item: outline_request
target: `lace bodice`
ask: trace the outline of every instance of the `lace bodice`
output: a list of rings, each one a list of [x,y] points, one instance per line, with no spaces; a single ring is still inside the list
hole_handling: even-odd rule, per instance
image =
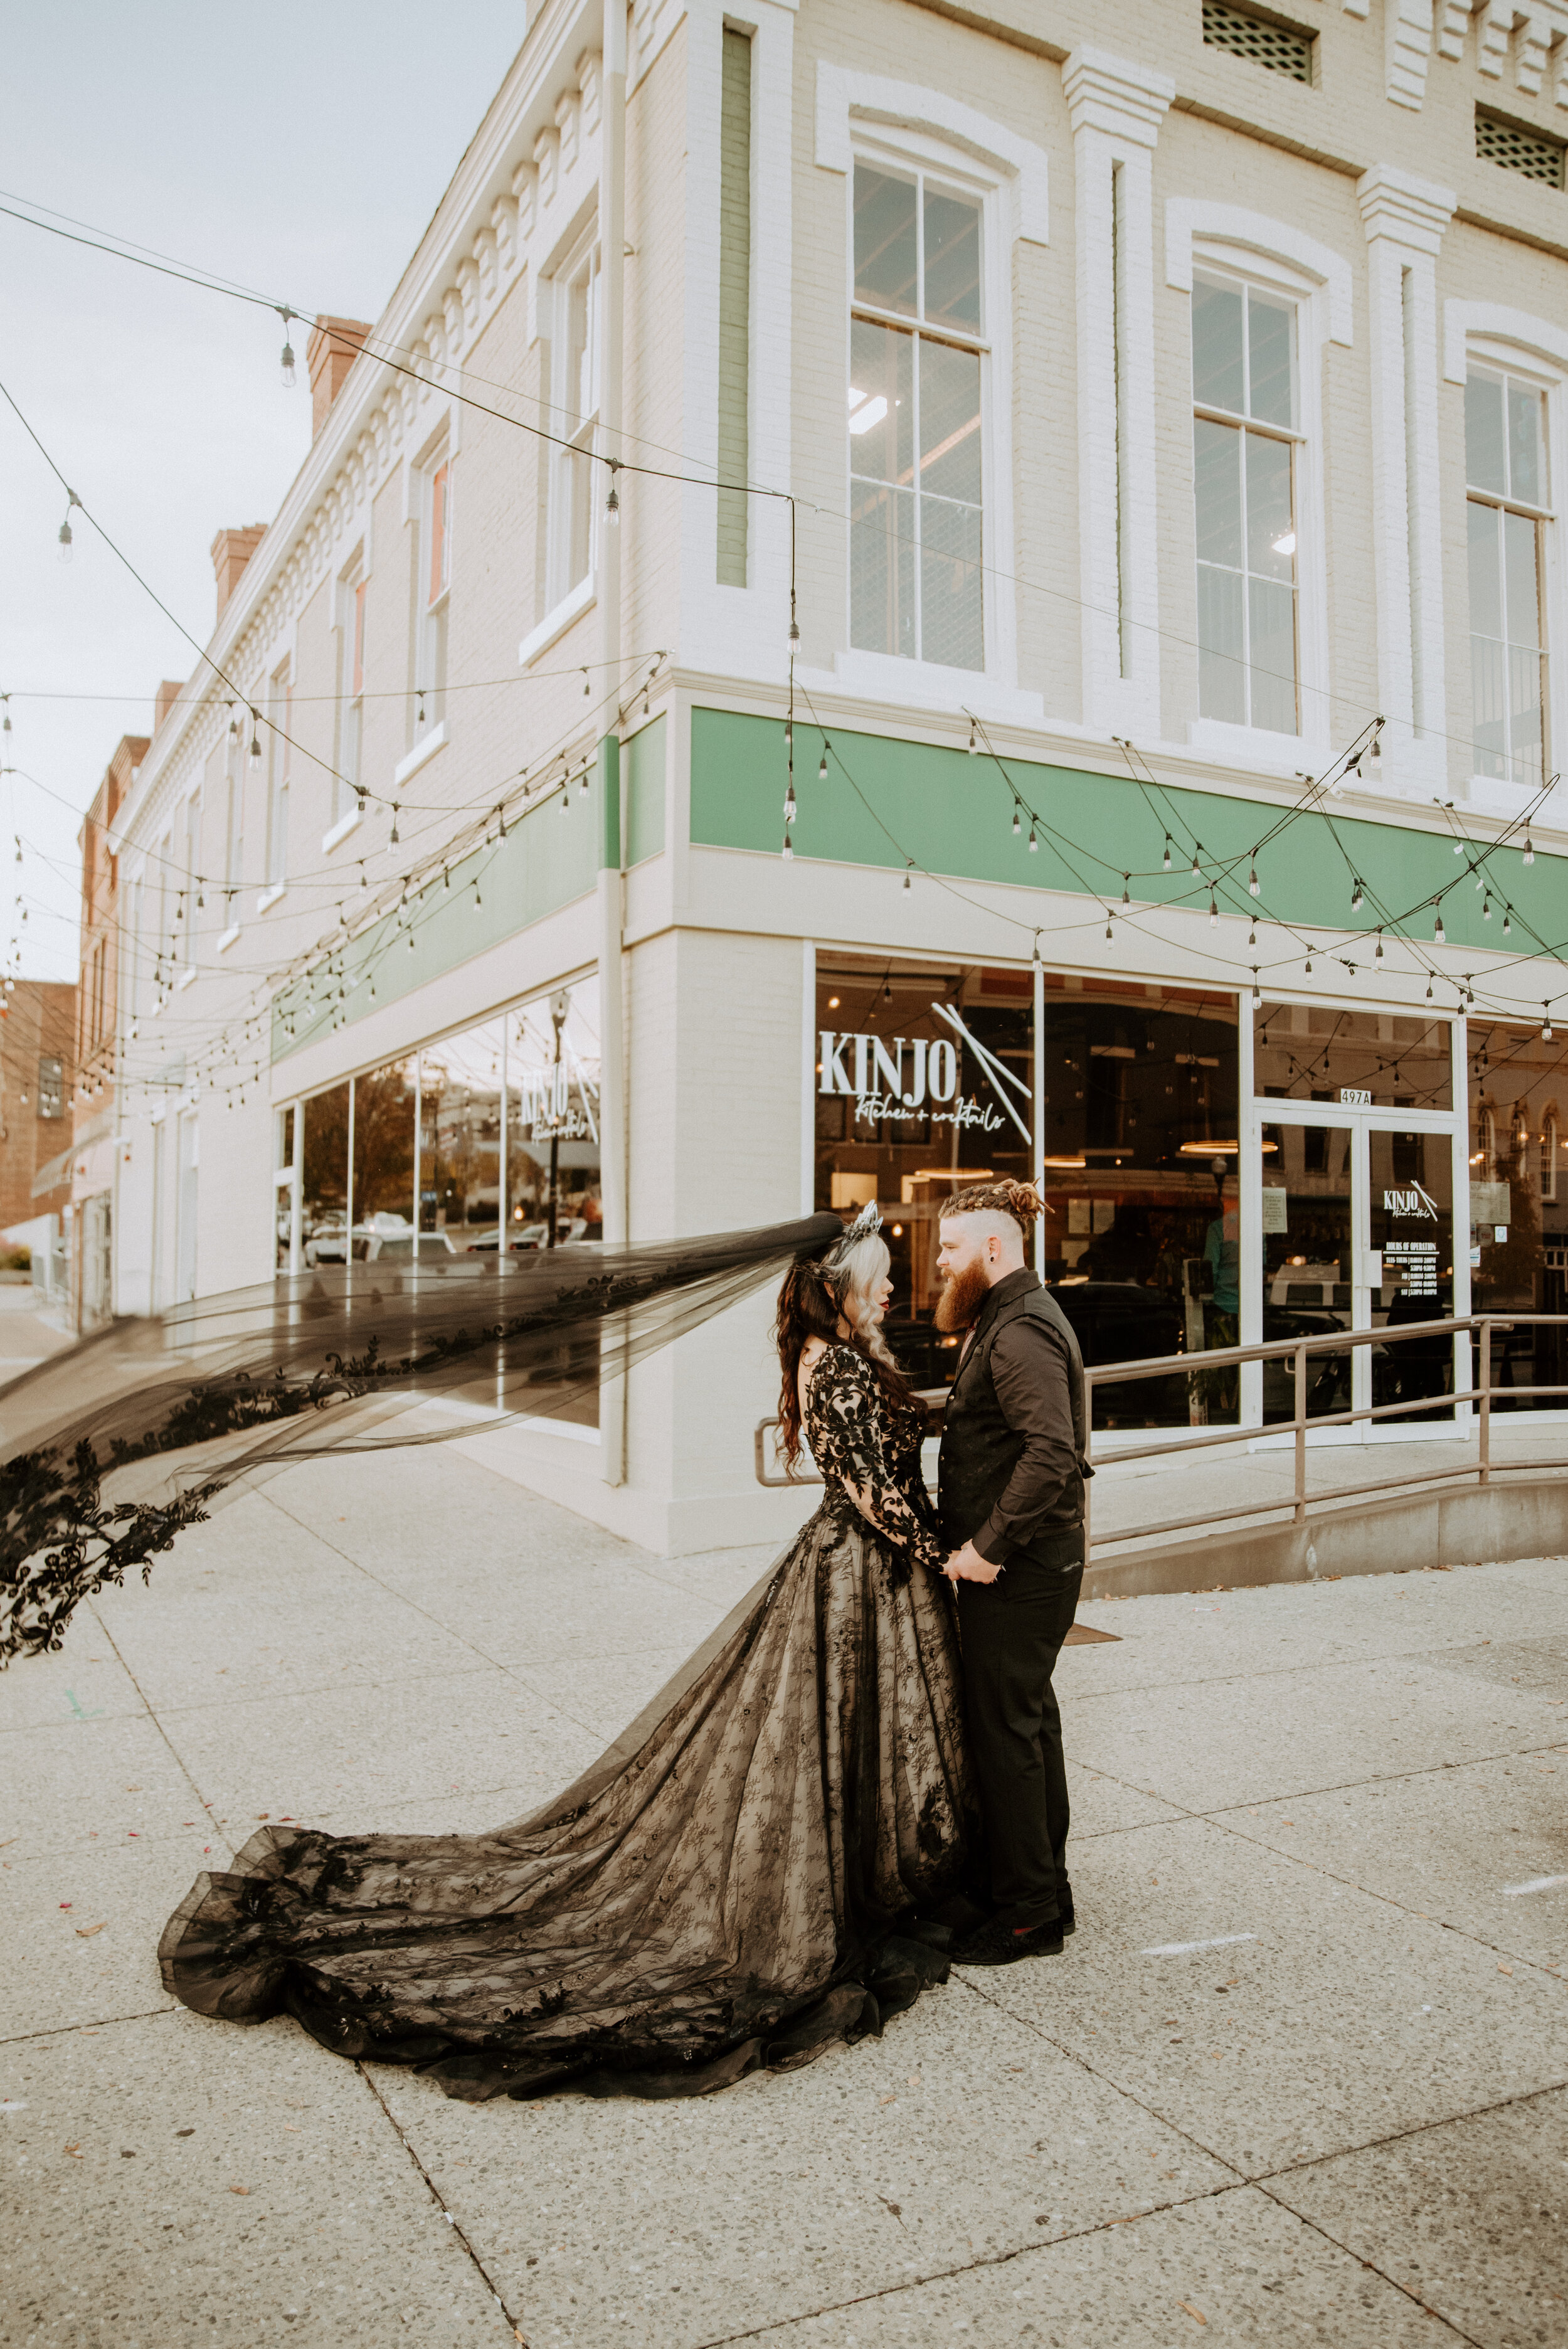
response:
[[[812,1454],[826,1481],[829,1506],[851,1507],[891,1545],[895,1579],[905,1580],[916,1562],[936,1571],[947,1554],[921,1473],[922,1423],[914,1412],[892,1407],[871,1364],[853,1346],[830,1345],[811,1370],[807,1382],[805,1428]]]

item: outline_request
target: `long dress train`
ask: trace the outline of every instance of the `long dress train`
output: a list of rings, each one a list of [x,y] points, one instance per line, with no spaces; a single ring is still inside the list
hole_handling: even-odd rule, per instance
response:
[[[915,1930],[917,1918],[956,1890],[978,1828],[963,1741],[959,1661],[951,1591],[934,1571],[944,1551],[920,1472],[920,1425],[912,1413],[890,1408],[870,1363],[847,1344],[823,1355],[810,1383],[806,1431],[827,1486],[821,1506],[770,1571],[591,1771],[542,1811],[482,1836],[348,1836],[269,1825],[249,1839],[229,1871],[202,1874],[165,1930],[159,1951],[166,1987],[198,2013],[247,2023],[285,2010],[329,2050],[420,2068],[458,2097],[528,2096],[567,2085],[590,2093],[668,2095],[717,2088],[758,2067],[792,2068],[836,2042],[865,2035],[947,1973],[947,1961]]]

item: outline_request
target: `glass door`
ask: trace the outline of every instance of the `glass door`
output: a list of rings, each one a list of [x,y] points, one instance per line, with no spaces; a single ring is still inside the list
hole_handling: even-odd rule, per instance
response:
[[[1264,1124],[1261,1229],[1263,1298],[1262,1335],[1264,1341],[1320,1338],[1354,1326],[1356,1270],[1355,1131],[1353,1125],[1317,1123],[1294,1119]],[[1313,1419],[1352,1407],[1355,1349],[1320,1350],[1307,1358],[1306,1409]],[[1293,1420],[1296,1410],[1293,1358],[1277,1357],[1263,1364],[1262,1413],[1265,1424]]]
[[[1365,1219],[1368,1326],[1391,1330],[1454,1315],[1453,1143],[1449,1133],[1398,1123],[1367,1120]],[[1370,1402],[1380,1406],[1425,1403],[1455,1392],[1455,1351],[1452,1337],[1435,1335],[1368,1350]],[[1394,1413],[1381,1423],[1437,1423],[1452,1417],[1431,1408]]]

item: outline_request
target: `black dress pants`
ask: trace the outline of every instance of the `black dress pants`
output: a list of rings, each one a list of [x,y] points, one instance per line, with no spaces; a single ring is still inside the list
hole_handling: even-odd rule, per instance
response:
[[[1083,1570],[1081,1563],[1047,1568],[1016,1557],[993,1583],[958,1582],[957,1592],[968,1740],[981,1795],[992,1904],[996,1912],[1016,1927],[1032,1927],[1059,1915],[1058,1892],[1068,1889],[1066,1854],[1069,1818],[1059,1712],[1052,1683],[1055,1663],[1076,1611]]]

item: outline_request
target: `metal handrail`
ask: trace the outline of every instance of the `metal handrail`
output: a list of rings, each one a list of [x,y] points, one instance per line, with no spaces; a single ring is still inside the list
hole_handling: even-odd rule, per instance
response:
[[[1295,1483],[1293,1495],[1218,1508],[1096,1537],[1092,1529],[1092,1482],[1086,1484],[1085,1550],[1274,1513],[1289,1506],[1295,1523],[1304,1522],[1311,1506],[1354,1498],[1370,1502],[1385,1492],[1473,1477],[1485,1487],[1495,1471],[1568,1469],[1568,1447],[1562,1456],[1494,1462],[1491,1458],[1491,1336],[1522,1328],[1568,1327],[1568,1315],[1514,1312],[1448,1318],[1389,1328],[1326,1332],[1315,1337],[1269,1341],[1085,1368],[1088,1428],[1087,1457],[1093,1466],[1093,1391],[1097,1387],[1162,1376],[1195,1377],[1206,1372],[1254,1361],[1292,1361],[1295,1407],[1291,1421],[1273,1423],[1267,1433],[1294,1434]],[[1476,1405],[1479,1435],[1477,1461],[1306,1493],[1307,1432],[1455,1409],[1460,1402]],[[1417,1339],[1465,1336],[1480,1333],[1476,1384],[1436,1396],[1367,1406],[1309,1417],[1306,1411],[1307,1359],[1370,1345],[1391,1347]],[[1117,1450],[1110,1457],[1123,1463],[1169,1455],[1183,1456],[1224,1444],[1256,1442],[1264,1428],[1240,1424],[1200,1435],[1171,1430],[1163,1442]],[[819,1473],[768,1474],[766,1437],[778,1420],[766,1418],[756,1425],[753,1447],[757,1482],[768,1486],[820,1485],[824,1480]],[[1568,1398],[1568,1384],[1536,1384],[1506,1390],[1511,1401],[1546,1396]],[[946,1399],[946,1387],[920,1392],[931,1402]]]

